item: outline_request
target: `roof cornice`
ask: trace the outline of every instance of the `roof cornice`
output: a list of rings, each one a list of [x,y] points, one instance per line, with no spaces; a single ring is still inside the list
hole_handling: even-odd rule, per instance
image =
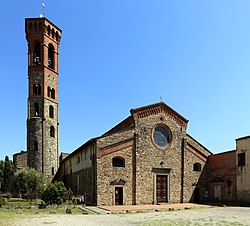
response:
[[[189,121],[173,109],[167,105],[163,102],[159,102],[154,104],[145,106],[139,108],[131,109],[130,112],[134,119],[142,118],[147,117],[154,114],[163,113],[167,115],[174,120],[181,126],[187,127],[188,122]]]

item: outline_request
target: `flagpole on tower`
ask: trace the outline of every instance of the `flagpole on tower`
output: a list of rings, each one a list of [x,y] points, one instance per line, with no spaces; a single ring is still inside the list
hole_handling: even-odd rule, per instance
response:
[[[41,12],[39,16],[41,17],[39,18],[42,18],[44,17],[44,11],[45,5],[46,4],[42,3],[42,14]]]

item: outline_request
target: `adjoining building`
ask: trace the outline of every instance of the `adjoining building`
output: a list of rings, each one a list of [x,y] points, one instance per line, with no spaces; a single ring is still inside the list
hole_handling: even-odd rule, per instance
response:
[[[250,179],[249,181],[250,175],[250,136],[245,136],[247,137],[243,137],[236,139],[236,158],[237,168],[236,172],[237,178],[237,196],[238,202],[243,203],[250,203]]]
[[[212,202],[230,204],[237,202],[237,191],[236,168],[237,168],[236,161],[236,150],[226,152],[210,155],[206,164],[206,168],[207,168],[206,172],[207,190],[207,201]]]
[[[27,151],[23,151],[23,149],[21,152],[17,153],[16,152],[13,156],[13,163],[16,170],[19,170],[27,167]]]

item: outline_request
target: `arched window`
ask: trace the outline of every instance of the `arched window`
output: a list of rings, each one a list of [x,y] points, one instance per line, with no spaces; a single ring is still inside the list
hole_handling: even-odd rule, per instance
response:
[[[47,88],[47,96],[53,98],[51,99],[55,99],[55,89],[50,87],[49,85]]]
[[[55,31],[53,27],[52,30],[52,37],[54,40]]]
[[[34,141],[34,150],[38,150],[38,142],[36,141]]]
[[[199,163],[194,163],[193,166],[193,171],[201,171],[201,164]]]
[[[49,44],[48,51],[48,67],[52,68],[53,70],[54,68],[54,48],[52,44]]]
[[[47,96],[50,97],[51,97],[51,89],[49,85],[47,88]]]
[[[114,157],[112,160],[112,166],[115,167],[125,167],[125,159],[121,157]]]
[[[51,90],[51,98],[54,99],[55,99],[55,89],[53,87]]]
[[[54,126],[50,126],[50,137],[55,137],[55,130]]]
[[[35,44],[34,57],[34,63],[35,65],[39,65],[41,60],[40,43],[38,40]]]
[[[39,105],[38,103],[34,103],[34,106],[35,116],[40,116]]]
[[[48,36],[50,36],[50,32],[51,30],[50,25],[48,25],[47,32]]]
[[[57,30],[56,32],[56,40],[58,43],[59,39],[59,35]]]
[[[41,95],[41,85],[33,84],[33,95]]]
[[[50,105],[49,108],[49,116],[50,118],[54,118],[54,110],[53,106]]]

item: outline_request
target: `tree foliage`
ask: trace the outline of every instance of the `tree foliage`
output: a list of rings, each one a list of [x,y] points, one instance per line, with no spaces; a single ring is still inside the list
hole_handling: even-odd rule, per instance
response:
[[[30,168],[25,168],[27,169],[22,169],[16,172],[14,176],[14,181],[15,187],[19,193],[20,193],[23,198],[26,198],[31,200],[38,197],[41,197],[44,187],[43,177],[41,174],[41,173],[34,169]]]
[[[42,195],[42,199],[45,203],[47,205],[55,204],[59,205],[65,202],[65,198],[68,194],[69,193],[66,187],[65,187],[63,182],[61,180],[60,182],[56,181],[56,182],[49,184],[44,191]]]
[[[4,163],[4,161],[2,160],[0,160],[0,190],[2,190],[3,178]]]
[[[3,175],[2,190],[3,192],[8,193],[11,191],[11,180],[13,176],[14,170],[13,164],[11,160],[10,161],[8,156],[5,156],[4,166],[3,171]]]
[[[1,198],[0,196],[0,207],[5,204],[5,198]]]

